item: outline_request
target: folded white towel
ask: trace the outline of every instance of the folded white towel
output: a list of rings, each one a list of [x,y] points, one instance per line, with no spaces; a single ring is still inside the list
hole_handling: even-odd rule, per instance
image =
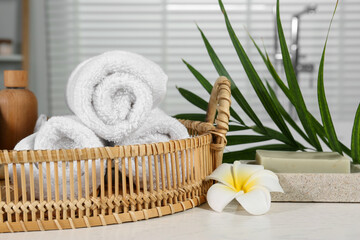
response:
[[[15,150],[30,150],[59,149],[82,148],[103,147],[104,145],[100,139],[88,128],[82,124],[78,118],[74,116],[60,116],[56,117],[52,117],[40,127],[38,131],[27,137],[21,141],[15,146]],[[35,195],[38,200],[39,197],[39,164],[34,164]],[[50,162],[51,184],[52,199],[55,200],[55,184],[54,163]],[[62,180],[64,176],[62,174],[62,162],[58,162],[58,177],[60,193],[59,198],[63,199],[62,184]],[[66,164],[66,172],[67,198],[71,198],[70,191],[70,165],[68,161]],[[87,163],[90,165],[95,161],[96,171],[96,185],[100,186],[100,160],[91,160]],[[43,188],[45,198],[47,195],[46,164],[42,162],[42,167],[44,190]],[[84,161],[80,161],[81,167],[81,182],[84,187],[85,177]],[[92,192],[92,171],[89,166],[89,191]],[[78,162],[74,160],[74,179],[73,177],[75,183],[77,180],[77,166]],[[74,198],[78,198],[80,189],[77,189],[77,184],[74,184],[75,188],[74,194]],[[29,179],[29,165],[25,164],[26,179]],[[21,169],[19,164],[17,170],[18,181],[20,184],[20,177]],[[81,189],[82,196],[85,197],[85,189]],[[27,183],[27,192],[30,193],[30,187]],[[12,179],[12,171],[10,171],[10,176]]]
[[[159,142],[166,142],[170,140],[175,140],[189,138],[188,132],[184,125],[174,118],[167,115],[160,109],[156,108],[157,109],[152,110],[149,116],[146,120],[144,124],[136,131],[122,141],[117,143],[117,145],[128,145],[145,144]],[[142,158],[138,158],[139,179],[141,187],[143,186],[143,181]],[[153,174],[153,179],[154,185],[156,177],[155,174],[155,163],[154,158],[151,158],[151,167]],[[149,175],[149,162],[147,156],[145,159],[146,172],[147,178]],[[135,175],[135,163],[134,159],[131,159],[132,165],[132,173],[134,177]],[[125,159],[126,166],[126,172],[128,177],[128,159]],[[166,165],[166,158],[164,155],[163,160],[164,167]],[[170,154],[169,153],[168,158],[168,165],[170,166]],[[160,156],[158,159],[159,167],[160,169]],[[121,164],[119,164],[119,168],[121,171]],[[172,172],[171,166],[170,169],[170,175]],[[162,184],[161,181],[159,187],[161,188]],[[180,168],[180,174],[182,174]],[[135,177],[134,181],[135,184]]]
[[[158,65],[142,56],[132,53],[121,51],[110,51],[89,59],[80,64],[72,73],[67,84],[67,91],[66,95],[69,108],[80,118],[82,122],[95,132],[99,136],[110,141],[118,142],[135,130],[139,128],[150,111],[160,103],[164,97],[166,92],[167,77]]]
[[[125,145],[146,144],[158,142],[166,142],[170,140],[174,140],[188,138],[189,136],[188,132],[184,125],[180,123],[177,119],[171,117],[166,114],[158,108],[154,108],[150,113],[148,117],[140,128],[124,139],[122,141],[116,142],[116,145]]]
[[[101,139],[95,135],[95,133],[85,126],[78,117],[71,115],[67,116],[58,116],[50,118],[40,129],[37,133],[34,144],[34,149],[63,149],[82,148],[103,147],[104,145]]]

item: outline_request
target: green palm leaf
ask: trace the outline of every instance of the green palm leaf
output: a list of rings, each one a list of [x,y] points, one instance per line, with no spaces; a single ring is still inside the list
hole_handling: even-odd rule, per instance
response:
[[[275,81],[280,88],[292,104],[295,106],[295,101],[292,96],[289,89],[288,88],[281,79],[277,73],[271,62],[267,53],[266,54],[266,61],[265,63],[268,68],[269,71],[273,77]],[[309,112],[307,112],[308,115],[313,125],[314,129],[317,134],[326,145],[330,148],[331,148],[329,143],[327,139],[326,138],[326,134],[324,128],[313,115]],[[350,154],[351,156],[350,149],[340,142],[340,145],[343,152],[350,156]],[[260,53],[261,54],[262,54],[260,49],[258,48],[257,48]],[[312,144],[311,142],[308,143]]]
[[[229,125],[229,132],[236,131],[249,130],[250,128],[246,126],[233,125]]]
[[[336,10],[338,3],[339,2],[337,2],[330,23],[323,50],[319,67],[318,76],[318,89],[317,87],[318,95],[318,102],[321,116],[324,128],[330,147],[333,151],[336,151],[342,154],[342,150],[337,137],[336,133],[330,113],[330,112],[326,98],[325,92],[323,75],[324,69],[324,65],[325,53],[329,34],[331,26]]]
[[[298,150],[292,146],[291,146],[284,144],[270,144],[268,145],[258,146],[246,149],[240,151],[228,152],[224,153],[223,158],[223,162],[226,163],[232,163],[236,160],[251,160],[255,159],[256,150],[260,149],[263,150],[278,150],[289,151],[293,151]]]
[[[315,119],[311,114],[311,120],[316,131],[321,140],[330,148],[331,148],[329,142],[327,141],[326,134],[324,128],[319,122],[317,119]],[[343,152],[347,154],[349,156],[351,156],[351,150],[343,144],[344,143],[339,142]]]
[[[280,132],[268,127],[265,127],[267,132],[266,131],[266,136],[268,136],[275,140],[277,140],[291,146],[297,150],[304,150],[305,148],[303,145],[298,142],[295,144],[287,138]],[[254,126],[250,128],[257,133],[262,134],[264,134],[261,129],[260,129],[256,126]]]
[[[198,71],[191,65],[183,59],[183,62],[198,81],[204,88],[210,95],[213,87],[211,83]]]
[[[281,89],[287,97],[288,99],[292,99],[292,95],[291,95],[289,90],[279,76],[271,62],[268,55],[266,51],[265,50],[265,54],[263,53],[255,41],[252,37],[248,31],[247,33],[257,50],[264,62],[269,71],[273,78]]]
[[[356,163],[360,164],[360,104],[359,104],[357,109],[355,117],[354,122],[352,133],[351,148],[351,156],[353,160],[354,163]]]
[[[219,4],[224,16],[228,32],[233,44],[238,56],[247,75],[258,97],[262,103],[265,109],[271,118],[284,135],[294,144],[296,143],[293,137],[277,107],[270,96],[256,71],[246,53],[236,35],[229,20],[225,9],[221,0],[219,0]]]
[[[329,31],[325,43],[319,67],[318,82],[318,92],[319,106],[323,125],[308,111],[297,80],[285,39],[280,18],[279,4],[279,0],[277,0],[277,10],[276,17],[278,34],[287,84],[282,80],[271,62],[267,50],[264,54],[249,33],[249,36],[274,80],[290,102],[295,108],[303,129],[294,121],[281,104],[270,84],[265,85],[257,73],[235,33],[228,18],[226,11],[221,0],[219,0],[219,4],[224,16],[227,29],[235,49],[249,80],[265,109],[280,131],[264,126],[250,106],[234,82],[212,47],[202,30],[198,27],[208,53],[215,68],[219,75],[227,77],[231,82],[232,95],[235,100],[249,117],[255,124],[255,126],[246,126],[240,117],[233,109],[230,109],[231,116],[236,120],[229,120],[242,125],[233,124],[229,125],[229,131],[251,130],[260,135],[233,135],[229,136],[229,145],[234,145],[271,140],[277,140],[285,144],[272,144],[250,148],[235,152],[229,152],[224,154],[224,162],[231,162],[237,159],[254,159],[256,149],[283,150],[291,150],[289,151],[311,149],[305,147],[293,138],[289,129],[287,123],[305,140],[318,151],[322,151],[318,137],[328,146],[332,149],[339,152],[343,152],[353,157],[354,161],[360,163],[360,104],[355,117],[352,138],[351,150],[338,140],[334,128],[325,94],[323,72],[325,57],[325,53]],[[207,109],[205,101],[193,93],[179,88],[180,93],[189,101],[203,110]],[[185,61],[184,62],[188,68],[208,93],[211,93],[212,87],[210,82],[193,67]],[[181,117],[195,119],[203,119],[204,115],[185,114],[176,117]],[[334,13],[330,23],[329,30],[334,17]],[[335,13],[338,2],[337,1],[334,12]]]
[[[209,94],[211,94],[212,88],[213,88],[210,82],[199,72],[191,65],[184,60],[183,61],[190,71],[200,83]],[[245,125],[244,121],[240,118],[240,116],[236,113],[232,107],[230,107],[230,115],[240,123],[243,125]]]
[[[277,26],[280,46],[281,49],[284,68],[291,95],[295,102],[294,105],[300,120],[307,134],[313,145],[318,151],[322,151],[322,149],[313,127],[301,92],[298,83],[293,66],[291,60],[289,52],[287,48],[287,44],[284,35],[280,18],[280,13],[279,0],[277,0],[276,13]]]
[[[178,114],[174,116],[172,116],[178,119],[184,119],[196,121],[200,121],[204,122],[206,118],[206,114],[189,113],[184,113],[186,114]]]
[[[267,88],[268,88],[274,102],[277,106],[279,110],[284,118],[293,128],[295,130],[309,143],[311,144],[311,143],[307,136],[302,130],[296,123],[293,119],[283,107],[277,98],[277,97],[274,91],[268,82],[267,83]]]
[[[182,88],[177,88],[181,95],[187,100],[194,105],[205,111],[207,111],[208,106],[208,102],[203,99],[192,92]]]
[[[234,145],[252,143],[266,141],[271,140],[272,138],[267,136],[255,135],[229,135],[231,136],[227,136],[227,146],[231,146]]]
[[[278,74],[276,72],[271,62],[267,53],[266,54],[266,59],[267,63],[265,64],[270,67],[268,67],[269,71],[272,75],[275,81],[283,92],[287,97],[292,104],[295,105],[295,101],[290,93],[290,91],[280,78]],[[330,148],[330,144],[326,138],[326,134],[324,128],[313,115],[309,112],[308,111],[308,116],[309,116],[312,123],[315,131],[317,134],[326,145]],[[350,150],[350,149],[340,142],[340,145],[343,152],[350,156],[351,155]],[[311,142],[308,143],[312,144]]]
[[[266,131],[262,123],[250,106],[234,82],[215,52],[210,43],[201,29],[198,27],[207,50],[213,64],[219,75],[227,77],[231,82],[231,89],[232,95],[235,100],[241,107],[244,111],[255,124],[265,131]]]

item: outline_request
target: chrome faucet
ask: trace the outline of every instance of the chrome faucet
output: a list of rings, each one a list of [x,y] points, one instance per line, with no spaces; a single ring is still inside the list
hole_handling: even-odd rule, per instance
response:
[[[290,52],[292,60],[292,62],[296,76],[297,77],[299,72],[313,72],[313,64],[311,64],[299,65],[299,45],[300,23],[300,17],[305,14],[315,13],[316,11],[317,6],[315,5],[307,5],[303,10],[293,15],[291,19],[291,39]]]
[[[312,73],[314,70],[314,65],[311,63],[299,64],[299,58],[304,56],[300,56],[300,46],[299,42],[300,30],[300,17],[305,14],[310,14],[316,12],[317,6],[312,4],[306,6],[303,10],[293,15],[291,19],[291,36],[290,53],[292,62],[297,79],[300,72],[305,72]],[[283,59],[279,48],[278,41],[277,29],[276,12],[276,8],[274,7],[273,11],[275,23],[274,44],[274,52],[275,66],[277,67],[279,62]],[[295,120],[296,116],[293,106],[289,103],[289,113]],[[310,83],[312,87],[313,81],[312,79]]]

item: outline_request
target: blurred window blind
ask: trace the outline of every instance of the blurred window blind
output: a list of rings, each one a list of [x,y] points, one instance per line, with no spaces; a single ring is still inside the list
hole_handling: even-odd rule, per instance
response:
[[[168,93],[162,108],[170,114],[200,111],[181,97],[175,86],[183,87],[196,93],[207,100],[209,96],[181,61],[182,57],[200,71],[209,81],[214,82],[217,76],[203,44],[196,23],[202,28],[215,50],[240,89],[261,118],[266,118],[266,114],[247,80],[228,36],[222,15],[216,0],[104,0],[67,0],[57,1],[46,1],[48,37],[48,50],[50,93],[50,108],[53,115],[68,113],[65,101],[64,93],[67,79],[71,71],[79,62],[108,50],[119,49],[136,52],[149,58],[161,65],[169,76]],[[352,120],[360,98],[360,82],[357,78],[360,74],[360,24],[360,2],[356,0],[344,0],[340,2],[331,31],[326,55],[325,72],[326,95],[335,120]],[[274,51],[274,23],[273,8],[276,0],[224,0],[225,6],[230,16],[233,26],[262,79],[272,80],[256,50],[250,41],[244,29],[244,25],[260,45],[264,44],[271,57]],[[300,73],[299,81],[310,110],[318,113],[316,90],[317,72],[325,37],[335,1],[317,0],[318,9],[316,14],[302,16],[301,23],[300,53],[302,57],[299,62],[314,64],[314,73]],[[311,0],[297,1],[289,0],[281,0],[282,20],[288,43],[290,44],[290,19],[293,14],[303,9],[307,5],[315,2]]]

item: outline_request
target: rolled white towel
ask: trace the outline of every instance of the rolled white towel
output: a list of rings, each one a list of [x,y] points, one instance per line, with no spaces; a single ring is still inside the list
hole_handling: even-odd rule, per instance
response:
[[[104,145],[100,139],[75,116],[59,116],[51,118],[40,127],[39,131],[29,136],[21,141],[15,146],[15,150],[42,150],[49,149],[53,150],[58,149],[82,148],[103,147]],[[35,186],[35,195],[38,200],[39,197],[39,164],[34,164],[33,166]],[[58,184],[60,192],[60,199],[64,198],[62,189],[63,183],[62,166],[62,162],[58,162]],[[55,200],[55,184],[54,163],[50,162],[51,184],[51,191],[52,199]],[[70,199],[70,166],[69,162],[66,162],[66,174],[67,198]],[[87,163],[90,165],[95,161],[96,171],[96,183],[98,188],[100,181],[100,160],[91,160]],[[46,198],[47,194],[46,164],[42,162],[43,184],[44,197]],[[85,183],[85,176],[84,161],[80,161],[81,167],[81,182]],[[77,166],[78,162],[74,160],[74,178],[74,182],[76,183],[77,179]],[[89,173],[89,191],[92,192],[92,172],[90,168]],[[29,180],[29,164],[25,164],[26,179]],[[79,189],[77,189],[77,184],[74,185],[75,189],[74,194],[74,198],[78,198]],[[18,182],[20,183],[20,177],[21,169],[19,164],[17,167]],[[83,197],[85,196],[85,189],[81,188],[81,192]],[[27,183],[27,192],[30,192],[30,187]],[[12,171],[10,171],[10,176],[12,179]]]
[[[170,140],[175,140],[189,138],[188,132],[184,125],[174,118],[167,115],[160,109],[156,108],[157,109],[152,110],[149,116],[146,120],[144,124],[136,131],[122,141],[117,143],[117,145],[127,145],[146,144],[158,142],[166,142]],[[143,186],[143,181],[142,158],[138,157],[138,164],[140,185]],[[155,185],[155,181],[156,177],[155,174],[155,163],[154,158],[151,158],[151,167],[153,174],[153,181]],[[145,159],[146,172],[147,178],[149,175],[149,162],[147,156]],[[132,175],[135,176],[135,163],[134,159],[131,159],[132,165]],[[130,159],[125,159],[125,163],[127,167],[126,172],[128,177],[128,160]],[[168,156],[169,163],[168,161],[169,167],[171,163],[170,153]],[[164,166],[166,166],[166,158],[167,157],[163,156]],[[161,161],[160,157],[158,159],[159,167],[160,169],[160,161]],[[121,172],[121,164],[119,164],[119,168]],[[173,172],[170,166],[170,174]],[[180,165],[179,168],[181,172],[178,174],[182,174]],[[160,183],[160,189],[163,185]],[[135,183],[135,177],[134,180]]]
[[[140,127],[151,110],[159,104],[164,97],[166,92],[167,76],[158,65],[142,56],[132,53],[121,51],[110,51],[91,58],[78,65],[71,75],[68,82],[66,95],[69,108],[80,118],[82,122],[95,132],[99,136],[109,141],[118,142]]]
[[[150,113],[148,117],[140,128],[124,139],[116,143],[118,145],[125,145],[146,144],[158,142],[166,142],[170,140],[174,140],[188,138],[189,136],[188,132],[185,126],[176,119],[169,116],[160,109],[155,107]]]
[[[37,133],[34,144],[34,149],[38,150],[39,149],[43,150],[44,149],[63,149],[84,148],[103,147],[104,145],[102,141],[94,132],[84,125],[78,117],[71,115],[66,116],[56,116],[49,119],[40,129]]]

